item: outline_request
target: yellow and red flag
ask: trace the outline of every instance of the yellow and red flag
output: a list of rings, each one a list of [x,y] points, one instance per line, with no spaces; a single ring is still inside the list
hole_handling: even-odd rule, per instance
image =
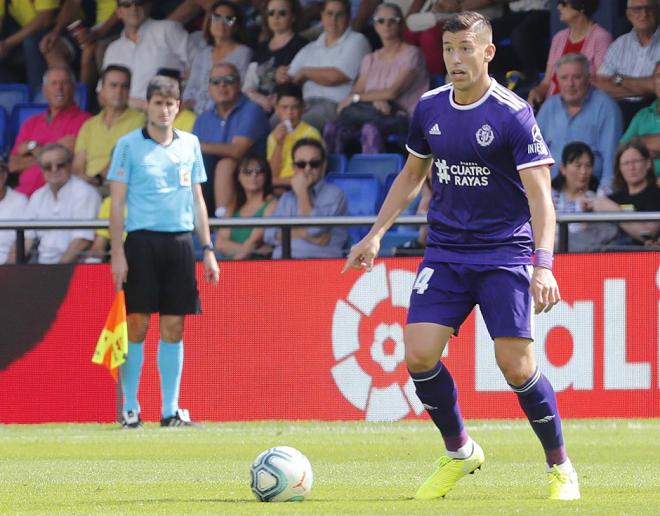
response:
[[[92,358],[92,362],[106,367],[117,382],[118,376],[118,367],[125,362],[128,349],[127,320],[126,315],[125,295],[123,289],[116,294],[105,323],[104,327],[98,340],[94,354]]]

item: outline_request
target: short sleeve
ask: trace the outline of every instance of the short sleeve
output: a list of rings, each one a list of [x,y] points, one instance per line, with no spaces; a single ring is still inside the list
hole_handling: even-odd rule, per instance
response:
[[[406,147],[411,153],[420,158],[428,158],[432,153],[424,132],[423,121],[424,99],[421,99],[416,105],[411,118],[409,126],[408,137],[406,143]]]
[[[128,140],[125,138],[121,138],[118,142],[113,152],[110,167],[108,174],[108,180],[121,182],[125,183],[129,182],[132,169],[130,147]]]
[[[518,170],[535,166],[544,165],[553,165],[554,161],[543,138],[541,131],[530,106],[526,105],[524,108],[512,114],[507,125],[511,150],[516,166]]]

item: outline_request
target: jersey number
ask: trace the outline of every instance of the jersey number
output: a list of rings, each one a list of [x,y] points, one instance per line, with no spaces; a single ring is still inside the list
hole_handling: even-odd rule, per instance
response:
[[[429,286],[428,284],[434,272],[434,269],[426,267],[422,269],[416,278],[412,288],[417,291],[418,294],[423,294],[427,290]]]

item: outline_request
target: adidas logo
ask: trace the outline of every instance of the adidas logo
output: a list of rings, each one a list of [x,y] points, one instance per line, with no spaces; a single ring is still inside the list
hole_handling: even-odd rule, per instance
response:
[[[441,135],[441,131],[437,123],[433,125],[433,127],[429,130],[429,134],[432,135]]]
[[[540,419],[536,419],[532,421],[535,423],[548,423],[553,420],[556,416],[554,415],[549,415]]]

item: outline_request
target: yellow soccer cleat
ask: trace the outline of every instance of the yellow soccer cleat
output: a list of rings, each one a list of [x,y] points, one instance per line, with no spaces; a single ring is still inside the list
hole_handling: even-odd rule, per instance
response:
[[[483,450],[477,443],[473,441],[473,450],[471,455],[465,459],[456,459],[444,456],[438,460],[436,470],[418,489],[414,498],[421,500],[429,500],[444,497],[455,486],[456,482],[466,475],[471,474],[480,469],[485,461]]]
[[[580,492],[577,474],[570,463],[564,468],[560,469],[560,466],[554,465],[547,473],[547,477],[550,493],[548,498],[552,500],[575,500],[580,499]]]

